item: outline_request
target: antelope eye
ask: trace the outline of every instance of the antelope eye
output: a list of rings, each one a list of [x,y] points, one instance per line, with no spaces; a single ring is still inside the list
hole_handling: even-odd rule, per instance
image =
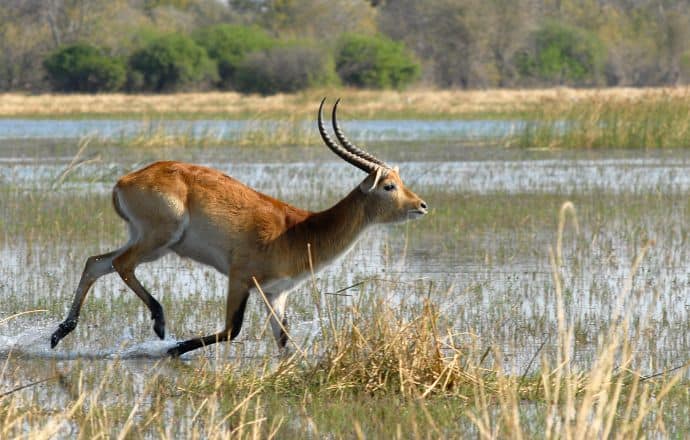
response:
[[[396,189],[396,185],[393,183],[388,183],[384,185],[383,188],[386,191],[392,191]]]

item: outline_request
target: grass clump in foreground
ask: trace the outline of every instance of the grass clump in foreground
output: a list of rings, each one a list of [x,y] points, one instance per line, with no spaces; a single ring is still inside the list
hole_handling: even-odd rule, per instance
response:
[[[632,281],[651,244],[641,248],[615,300],[617,304],[608,329],[600,334],[597,352],[590,364],[575,360],[574,327],[565,314],[561,239],[572,204],[565,204],[561,211],[555,249],[550,254],[558,332],[536,351],[532,360],[517,370],[502,361],[501,348],[481,346],[473,333],[456,331],[432,303],[433,292],[411,292],[406,304],[392,306],[387,300],[361,296],[342,317],[316,297],[320,329],[312,340],[298,344],[292,356],[277,363],[273,358],[255,359],[196,358],[190,362],[165,359],[148,368],[146,380],[137,387],[124,380],[117,368],[120,361],[110,362],[106,372],[75,368],[60,374],[59,386],[67,396],[57,410],[46,410],[36,397],[23,400],[21,392],[0,395],[1,438],[25,436],[29,425],[32,438],[121,436],[176,438],[280,437],[387,438],[456,437],[469,434],[486,438],[506,437],[621,438],[675,434],[683,431],[690,400],[681,380],[688,367],[666,375],[643,377],[639,368],[644,356],[635,341],[644,337],[645,329],[633,324],[632,315],[637,295],[632,292]],[[224,348],[217,346],[212,350],[220,354]]]
[[[509,143],[521,147],[536,148],[671,148],[690,147],[690,103],[688,97],[669,94],[650,95],[640,99],[623,99],[607,96],[596,96],[563,106],[547,106],[536,112]]]

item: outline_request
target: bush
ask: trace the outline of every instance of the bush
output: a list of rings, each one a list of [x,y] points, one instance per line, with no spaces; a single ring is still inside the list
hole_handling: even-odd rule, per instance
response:
[[[148,46],[135,52],[130,59],[130,65],[132,69],[130,76],[130,88],[157,91],[171,91],[189,87],[191,84],[209,82],[217,80],[216,65],[208,56],[205,50],[189,37],[182,35],[173,34],[153,40]]]
[[[194,38],[197,43],[206,50],[210,58],[217,62],[221,87],[228,88],[232,87],[234,82],[234,76],[238,66],[244,59],[247,54],[268,49],[276,45],[276,41],[263,30],[257,27],[252,27],[237,25],[221,24],[201,29],[195,33]]]
[[[533,34],[533,49],[523,52],[517,59],[517,67],[521,75],[551,82],[556,84],[593,85],[597,84],[601,79],[604,65],[605,51],[603,45],[595,35],[583,29],[568,26],[558,23],[548,23]]]
[[[124,83],[126,76],[126,72],[124,64],[121,60],[107,56],[99,49],[93,46],[85,44],[76,44],[61,48],[45,59],[43,64],[53,88],[58,91],[75,92],[97,92],[118,90]]]
[[[419,65],[403,44],[381,36],[375,37],[350,34],[343,37],[336,58],[336,71],[345,84],[361,87],[374,88],[402,88],[409,84],[418,77],[420,70]]]
[[[247,93],[257,92],[263,94],[270,94],[282,92],[293,92],[316,86],[325,85],[336,81],[332,60],[319,48],[307,45],[289,45],[249,54],[238,66],[235,77],[237,90]]]

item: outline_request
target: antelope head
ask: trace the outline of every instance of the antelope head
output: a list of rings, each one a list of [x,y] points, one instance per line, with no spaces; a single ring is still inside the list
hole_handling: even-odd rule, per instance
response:
[[[325,97],[321,102],[318,115],[318,126],[321,137],[327,146],[336,154],[347,162],[369,174],[360,184],[358,188],[364,196],[366,210],[371,220],[375,223],[389,223],[400,222],[421,217],[428,212],[428,206],[419,196],[404,186],[397,167],[392,167],[376,157],[353,144],[344,134],[337,120],[337,109],[340,99],[336,101],[332,113],[332,126],[339,143],[335,143],[326,130],[323,119],[323,106],[325,102]]]

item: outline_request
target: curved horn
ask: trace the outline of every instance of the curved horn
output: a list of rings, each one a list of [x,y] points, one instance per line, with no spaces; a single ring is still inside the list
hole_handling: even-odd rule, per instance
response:
[[[357,155],[347,150],[333,141],[327,132],[323,122],[323,113],[322,111],[326,98],[323,98],[320,105],[318,115],[318,128],[321,136],[326,145],[336,154],[349,163],[359,168],[368,173],[376,171],[379,165],[372,163]]]
[[[391,167],[386,163],[367,152],[361,149],[347,139],[338,123],[336,114],[338,105],[341,99],[338,99],[333,107],[332,118],[332,124],[336,137],[345,149],[354,154],[368,161],[383,167],[390,169]]]

